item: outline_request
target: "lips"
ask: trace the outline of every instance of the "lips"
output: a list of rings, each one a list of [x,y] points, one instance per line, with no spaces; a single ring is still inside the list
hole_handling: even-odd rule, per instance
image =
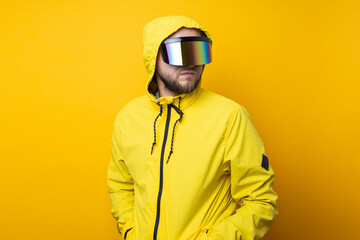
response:
[[[193,71],[184,71],[180,73],[180,75],[191,76],[195,75],[195,72]]]

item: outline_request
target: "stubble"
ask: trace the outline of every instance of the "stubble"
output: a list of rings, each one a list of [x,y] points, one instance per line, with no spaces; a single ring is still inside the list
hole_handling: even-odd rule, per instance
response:
[[[177,76],[172,76],[164,73],[160,71],[157,72],[157,73],[159,77],[160,81],[162,81],[165,87],[172,92],[179,95],[193,92],[197,87],[199,84],[201,80],[202,72],[193,80],[189,80],[188,84],[181,84],[178,80],[180,74],[175,75]],[[190,68],[186,68],[182,70],[185,71],[195,71]]]

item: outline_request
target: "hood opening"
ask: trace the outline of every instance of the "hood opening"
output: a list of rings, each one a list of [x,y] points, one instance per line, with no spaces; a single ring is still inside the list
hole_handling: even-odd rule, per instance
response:
[[[151,100],[155,103],[157,102],[155,95],[158,90],[158,87],[156,82],[155,75],[156,61],[160,46],[161,42],[167,38],[178,30],[183,27],[188,28],[192,28],[200,30],[204,35],[212,40],[210,33],[200,24],[194,20],[185,16],[169,16],[157,18],[150,22],[144,27],[143,34],[143,61],[148,75],[148,79],[146,83],[146,92]]]

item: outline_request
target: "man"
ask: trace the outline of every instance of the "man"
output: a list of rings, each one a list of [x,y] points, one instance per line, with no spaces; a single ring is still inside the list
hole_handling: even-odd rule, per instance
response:
[[[245,240],[260,239],[266,232],[277,214],[277,195],[272,189],[274,174],[266,156],[263,144],[254,127],[246,110],[233,101],[201,88],[200,83],[204,65],[211,61],[211,46],[212,42],[209,32],[194,20],[181,16],[172,16],[155,19],[145,26],[143,39],[144,47],[143,55],[145,66],[149,76],[146,86],[147,94],[128,103],[120,112],[115,120],[112,143],[112,154],[108,174],[108,186],[113,207],[112,213],[117,221],[118,230],[124,239],[158,239],[179,240],[202,239],[241,239]]]

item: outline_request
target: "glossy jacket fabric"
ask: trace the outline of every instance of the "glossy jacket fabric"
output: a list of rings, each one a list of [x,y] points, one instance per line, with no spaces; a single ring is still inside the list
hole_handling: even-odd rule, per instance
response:
[[[277,214],[276,195],[272,188],[274,173],[268,162],[262,141],[257,133],[247,112],[243,107],[224,97],[203,89],[199,85],[193,93],[172,97],[163,97],[158,99],[154,96],[157,85],[152,81],[155,69],[157,53],[161,42],[181,27],[201,29],[210,39],[208,31],[192,19],[180,16],[157,18],[144,27],[144,63],[149,76],[146,86],[146,95],[133,100],[124,107],[115,119],[112,142],[112,153],[108,173],[108,186],[113,208],[112,213],[117,221],[118,230],[124,238],[141,240],[152,239],[183,240],[198,239],[241,239],[245,240],[260,239],[266,232]]]

